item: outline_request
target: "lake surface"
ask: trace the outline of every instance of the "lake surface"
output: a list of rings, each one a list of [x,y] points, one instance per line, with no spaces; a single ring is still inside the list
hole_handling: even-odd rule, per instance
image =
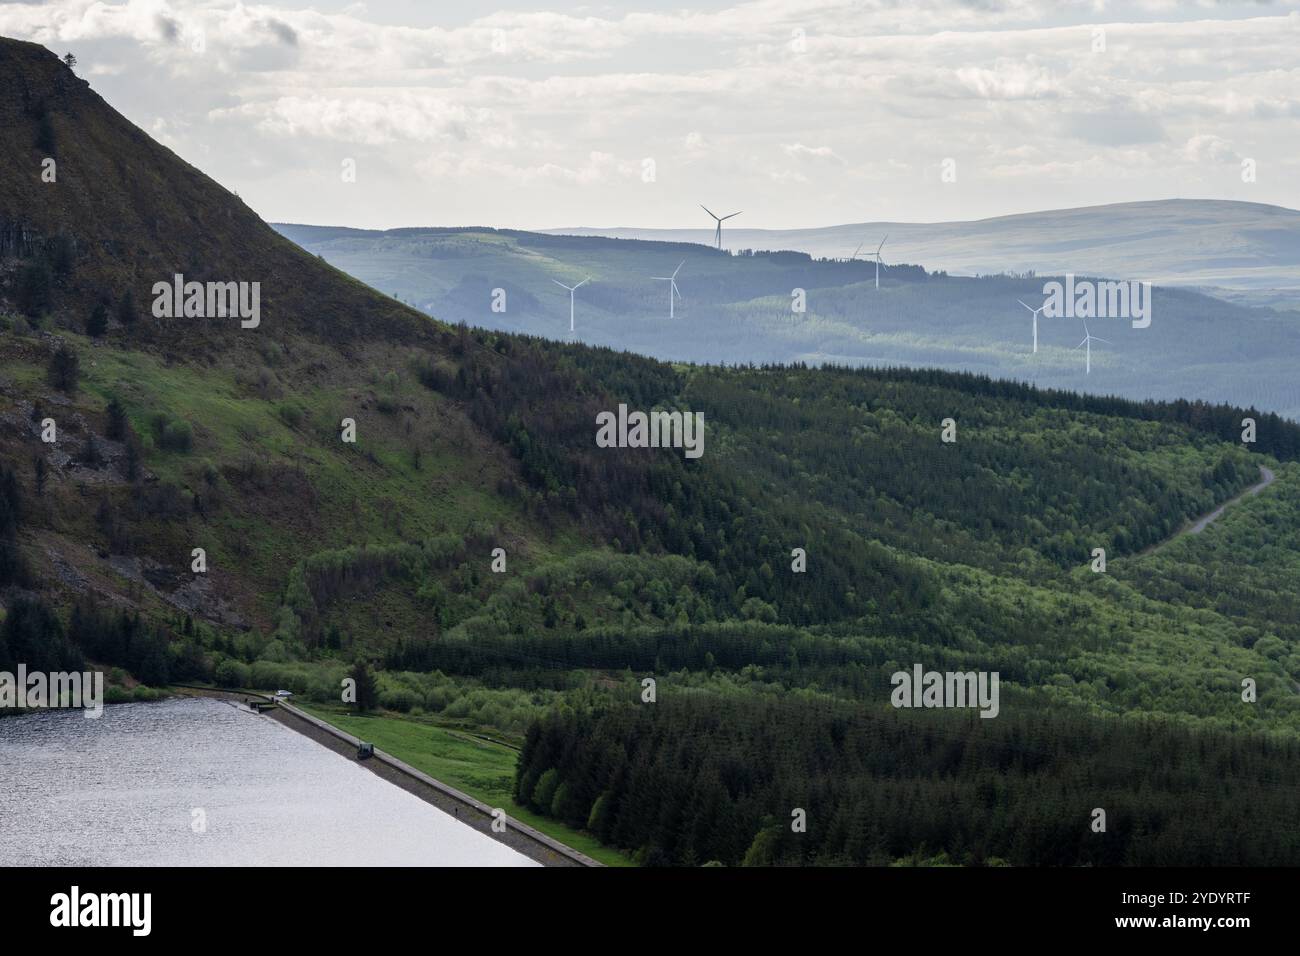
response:
[[[528,866],[536,863],[278,722],[218,699],[190,698],[106,706],[100,720],[85,719],[80,711],[47,711],[0,719],[0,865],[242,865],[413,865]],[[195,809],[204,811],[207,832],[194,832]]]

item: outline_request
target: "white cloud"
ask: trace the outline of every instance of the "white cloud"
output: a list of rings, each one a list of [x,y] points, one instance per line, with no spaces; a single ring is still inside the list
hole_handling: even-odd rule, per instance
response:
[[[1148,195],[1206,194],[1296,204],[1286,185],[1299,180],[1300,17],[1263,7],[1004,0],[751,0],[708,9],[586,13],[513,9],[509,0],[454,21],[417,7],[372,0],[335,11],[232,0],[53,0],[39,5],[0,1],[0,32],[78,52],[82,73],[116,106],[274,218],[330,222],[337,197],[318,187],[323,146],[370,152],[365,225],[506,221],[535,227],[561,222],[689,223],[698,196],[735,197],[753,225],[805,224],[848,217],[888,206],[899,218],[960,218]],[[1274,172],[1244,196],[1239,178],[1214,170],[1240,154],[1256,157]],[[938,188],[937,165],[947,155],[959,158],[959,182]],[[641,181],[640,156],[657,160],[654,184]],[[1106,29],[1106,51],[1092,52],[1093,26]],[[455,180],[455,190],[431,189],[440,179]]]
[[[492,122],[491,110],[473,110],[420,91],[392,92],[382,100],[361,97],[313,96],[289,96],[210,111],[210,119],[220,122],[250,121],[257,130],[276,136],[301,136],[371,145],[381,145],[401,142],[418,143],[447,139],[466,140],[472,129]]]
[[[789,143],[781,146],[783,152],[788,156],[798,159],[802,158],[812,160],[831,161],[842,164],[846,161],[829,146],[810,147],[801,143]]]
[[[1182,154],[1190,163],[1236,163],[1240,158],[1231,143],[1219,136],[1211,134],[1199,134],[1190,138],[1183,147]]]

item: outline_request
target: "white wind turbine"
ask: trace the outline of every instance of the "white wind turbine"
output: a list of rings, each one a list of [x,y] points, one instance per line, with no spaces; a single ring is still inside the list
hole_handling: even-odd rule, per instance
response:
[[[876,267],[875,274],[875,288],[879,289],[879,275],[882,263],[881,258],[881,251],[888,237],[887,233],[882,240],[875,254]]]
[[[886,233],[875,253],[869,256],[869,260],[874,256],[876,264],[875,277],[875,288],[879,289],[879,275],[882,264],[881,259],[881,251],[888,236]],[[859,253],[865,243],[865,239],[857,248],[850,261],[857,259]]]
[[[674,309],[674,300],[682,298],[675,281],[676,276],[684,264],[684,259],[679,264],[670,277],[650,277],[656,280],[670,282],[670,319],[675,318]]]
[[[725,216],[719,217],[711,212],[708,208],[700,204],[702,209],[716,220],[715,239],[716,248],[721,250],[722,222],[741,214],[739,211]]]
[[[1097,337],[1091,336],[1088,330],[1086,320],[1083,322],[1085,330],[1085,339],[1073,349],[1085,348],[1086,362],[1086,374],[1090,374],[1090,343],[1094,340],[1108,344],[1114,344],[1107,340]]]
[[[1017,299],[1019,303],[1032,313],[1033,321],[1033,353],[1036,354],[1038,350],[1038,315],[1045,308],[1045,304],[1036,309],[1032,308],[1021,300]]]
[[[571,287],[554,279],[552,281],[570,292],[570,332],[574,332],[574,294],[578,288],[590,281],[592,277],[588,276],[584,280]]]

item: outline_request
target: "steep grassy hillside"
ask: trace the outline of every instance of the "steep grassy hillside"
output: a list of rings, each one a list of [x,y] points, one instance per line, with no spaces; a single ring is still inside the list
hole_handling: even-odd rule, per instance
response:
[[[261,282],[263,328],[271,338],[303,331],[337,342],[427,335],[430,325],[399,305],[371,295],[359,285],[327,270],[309,268],[311,257],[270,230],[239,198],[158,144],[116,112],[55,56],[37,45],[6,39],[0,46],[0,80],[8,94],[0,105],[0,162],[7,173],[0,181],[0,252],[28,257],[41,252],[52,264],[60,305],[88,310],[101,300],[114,304],[130,292],[142,320],[133,332],[141,340],[178,350],[188,359],[251,349],[250,336],[239,334],[238,322],[222,319],[154,322],[149,313],[152,284],[182,272],[188,281]],[[54,160],[54,182],[46,181],[46,160]],[[75,267],[61,275],[64,259],[75,261]],[[354,319],[364,309],[366,323]]]
[[[937,371],[673,365],[628,353],[440,323],[363,286],[276,235],[223,189],[143,138],[40,47],[2,41],[0,69],[27,106],[4,113],[6,158],[38,178],[0,193],[0,221],[10,224],[0,261],[0,669],[106,666],[118,687],[189,680],[290,690],[336,708],[344,676],[357,678],[364,706],[404,723],[391,740],[424,733],[491,736],[484,767],[456,771],[503,795],[502,748],[521,748],[510,791],[516,810],[560,821],[648,863],[905,862],[937,856],[966,863],[1297,862],[1295,840],[1263,840],[1261,827],[1296,810],[1290,758],[1300,726],[1298,608],[1286,596],[1286,569],[1300,566],[1300,425],[1260,415],[1256,443],[1240,442],[1243,409],[1186,402],[1137,404]],[[154,319],[143,306],[153,275],[183,268],[194,251],[206,276],[266,282],[262,325],[246,330],[230,319]],[[919,663],[928,669],[999,672],[999,719],[890,708],[891,674]],[[704,452],[598,445],[596,416],[620,406],[704,415]],[[1175,539],[1178,529],[1257,482],[1262,465],[1279,477],[1197,536]],[[1114,840],[1088,843],[1087,812],[1112,800]],[[782,827],[794,806],[813,810],[808,842],[789,844]],[[46,125],[58,139],[59,181],[38,179]],[[1208,781],[1196,802],[1179,801],[1189,780]],[[168,221],[165,240],[140,224]],[[948,806],[942,821],[913,808]]]

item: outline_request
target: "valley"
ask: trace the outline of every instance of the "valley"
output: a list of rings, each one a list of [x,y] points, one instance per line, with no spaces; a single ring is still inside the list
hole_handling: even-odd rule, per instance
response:
[[[360,256],[417,257],[406,237],[280,235],[232,194],[127,122],[43,47],[0,39],[0,81],[24,94],[0,106],[0,163],[32,175],[0,179],[0,234],[22,235],[0,264],[0,668],[104,669],[111,702],[153,699],[175,681],[293,692],[313,713],[381,739],[396,756],[500,800],[608,856],[642,865],[1296,865],[1300,833],[1273,825],[1300,813],[1300,599],[1300,432],[1291,366],[1300,334],[1288,316],[1156,286],[1154,318],[1083,378],[1072,326],[1044,329],[1044,371],[1032,374],[1022,298],[1038,279],[949,277],[917,267],[892,267],[865,315],[867,264],[727,253],[663,244],[469,230],[418,237],[429,270],[397,269],[364,285],[336,242]],[[921,671],[998,674],[998,713],[891,706],[891,674]],[[259,322],[212,315],[167,318],[135,305],[177,274],[199,283],[260,283]],[[689,449],[598,438],[623,408],[705,428]],[[679,326],[643,322],[640,299],[663,311],[663,287],[629,278],[669,274],[687,251]],[[58,139],[59,181],[39,183],[41,116]],[[597,278],[578,292],[572,342],[554,277],[576,284],[590,269]],[[807,316],[789,314],[792,287],[809,290]],[[1197,535],[1178,530],[1236,500]],[[1104,834],[1089,829],[1094,808],[1109,810]],[[489,312],[496,287],[507,289],[507,312]],[[1241,441],[1244,417],[1258,420],[1254,442]],[[1104,574],[1089,567],[1094,548],[1109,556]]]

